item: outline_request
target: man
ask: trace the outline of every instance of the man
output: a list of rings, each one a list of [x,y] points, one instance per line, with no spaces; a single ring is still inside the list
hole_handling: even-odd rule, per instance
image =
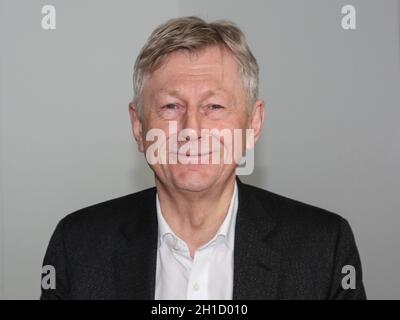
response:
[[[258,98],[258,65],[246,43],[243,33],[232,23],[225,21],[208,23],[194,16],[171,20],[160,26],[153,32],[137,58],[134,70],[134,98],[129,107],[133,132],[139,151],[143,152],[155,176],[156,187],[82,209],[62,219],[52,237],[43,264],[54,266],[56,273],[56,289],[42,289],[42,299],[365,299],[360,261],[352,232],[347,221],[335,214],[243,183],[236,177],[237,161],[251,149],[260,136],[264,120],[264,102]]]

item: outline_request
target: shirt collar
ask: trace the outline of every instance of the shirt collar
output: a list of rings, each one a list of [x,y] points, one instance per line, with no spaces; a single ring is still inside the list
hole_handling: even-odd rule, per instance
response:
[[[230,249],[234,249],[234,237],[236,220],[238,205],[238,189],[236,179],[232,196],[226,217],[213,238],[206,244],[201,247],[202,248],[208,245],[213,242],[218,238],[222,238],[226,244]],[[179,246],[179,242],[183,242],[172,230],[166,221],[162,213],[159,200],[158,194],[156,194],[156,204],[158,225],[159,243],[160,246],[161,242],[166,242],[170,246],[175,246],[175,250]]]

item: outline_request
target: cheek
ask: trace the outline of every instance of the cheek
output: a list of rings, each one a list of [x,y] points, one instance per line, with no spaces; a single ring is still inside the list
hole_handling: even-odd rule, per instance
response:
[[[231,135],[229,139],[225,141],[223,136],[221,141],[224,145],[225,152],[231,154],[236,158],[240,157],[246,148],[246,129],[248,129],[248,115],[240,115],[234,117],[230,123],[225,124],[225,128],[229,127]]]
[[[155,121],[148,121],[143,128],[143,146],[146,158],[150,157],[152,159],[161,155],[163,160],[168,149],[168,134],[169,130],[168,127],[168,123]]]
[[[247,117],[235,115],[236,114],[232,114],[232,116],[227,119],[221,120],[222,121],[217,121],[210,123],[210,126],[215,126],[213,127],[220,130],[227,129],[231,130],[236,129],[245,129],[249,126],[246,125],[248,124]]]

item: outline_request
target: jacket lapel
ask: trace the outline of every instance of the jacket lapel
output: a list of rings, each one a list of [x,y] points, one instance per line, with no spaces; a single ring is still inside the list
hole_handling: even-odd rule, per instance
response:
[[[252,299],[277,299],[278,295],[277,289],[278,287],[280,260],[280,256],[279,252],[275,251],[272,245],[268,239],[269,234],[274,228],[276,224],[272,214],[272,205],[266,209],[261,202],[253,195],[255,189],[250,189],[238,179],[239,198],[239,202],[235,232],[234,265],[234,273],[233,300]]]
[[[120,227],[126,241],[115,253],[114,258],[114,273],[116,285],[116,293],[117,299],[144,299],[149,300],[154,299],[157,255],[157,230],[156,207],[156,195],[155,188],[152,188],[142,200],[132,204],[129,210],[134,210],[140,214],[140,216],[132,213],[127,215],[127,221]]]

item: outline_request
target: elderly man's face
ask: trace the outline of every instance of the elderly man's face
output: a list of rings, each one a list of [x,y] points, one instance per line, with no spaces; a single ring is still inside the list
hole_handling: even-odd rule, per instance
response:
[[[254,129],[254,138],[258,139],[263,120],[263,102],[258,100],[249,114],[247,106],[247,97],[240,77],[238,64],[230,52],[217,46],[210,46],[193,54],[186,51],[178,51],[169,55],[162,65],[149,76],[146,80],[141,99],[142,110],[138,112],[132,103],[130,107],[131,120],[135,137],[139,145],[139,150],[145,153],[154,141],[146,141],[146,133],[152,129],[160,129],[165,133],[166,139],[165,143],[168,157],[166,164],[150,164],[158,180],[165,185],[176,190],[197,191],[207,190],[216,184],[225,182],[234,175],[237,164],[233,161],[225,161],[227,150],[223,134],[218,138],[214,135],[203,135],[201,129],[218,130],[229,129],[232,133],[234,129]],[[175,122],[178,134],[183,129],[189,129],[197,135],[198,139],[191,137],[189,142],[198,145],[198,152],[179,151],[180,146],[188,142],[179,138],[169,130],[171,121]],[[171,164],[168,160],[173,153],[178,156],[178,163]],[[209,149],[206,153],[201,150],[201,142],[208,141]],[[214,164],[210,161],[218,149],[220,161]],[[178,139],[177,148],[171,148],[170,139]],[[179,158],[188,156],[186,163],[180,163]],[[209,161],[202,162],[205,156]],[[215,148],[216,142],[219,148]]]

